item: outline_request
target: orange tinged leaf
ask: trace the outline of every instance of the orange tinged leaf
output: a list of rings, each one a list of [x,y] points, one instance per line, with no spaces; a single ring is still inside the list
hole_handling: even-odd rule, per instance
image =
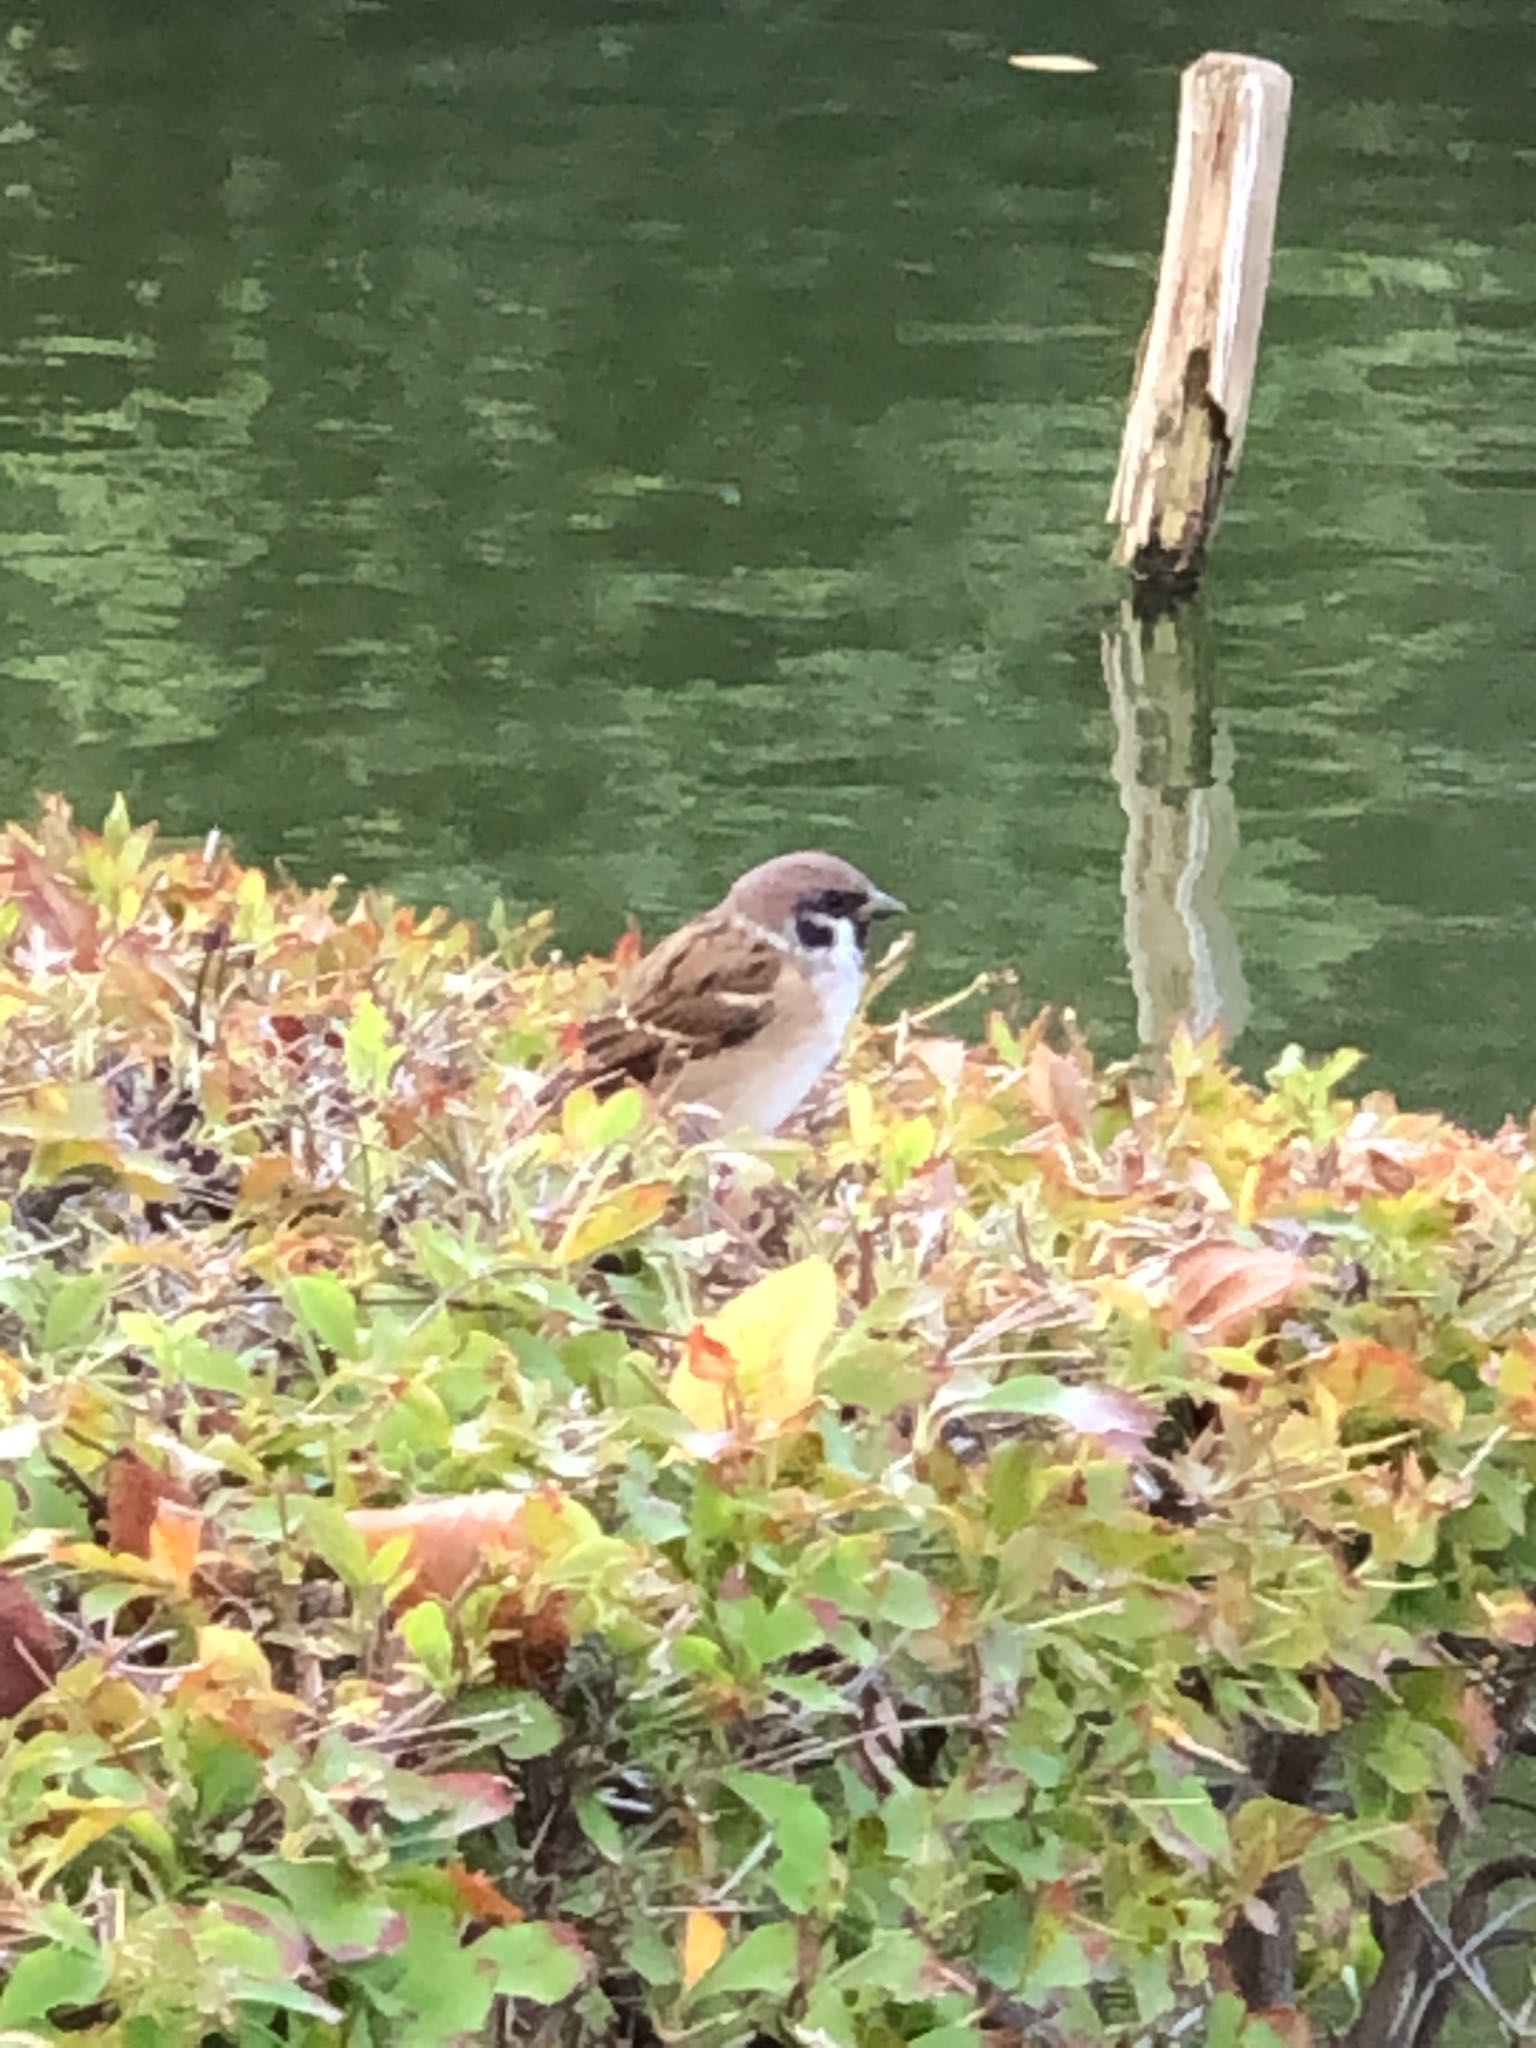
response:
[[[518,1924],[525,1917],[521,1909],[501,1892],[491,1879],[483,1873],[471,1870],[459,1859],[450,1859],[443,1867],[443,1873],[449,1880],[464,1910],[469,1917],[499,1925]]]
[[[727,1941],[726,1925],[720,1918],[704,1910],[694,1908],[685,1915],[682,1950],[682,1973],[684,1989],[691,1990],[719,1960],[725,1949]]]
[[[790,1424],[810,1407],[815,1397],[817,1363],[836,1323],[838,1300],[836,1276],[827,1261],[813,1257],[767,1275],[733,1299],[699,1331],[690,1336],[688,1350],[669,1381],[670,1398],[699,1430],[714,1433],[733,1430],[750,1437]]]
[[[735,1368],[732,1353],[710,1334],[703,1324],[696,1324],[690,1329],[685,1349],[685,1363],[690,1374],[709,1384],[723,1387],[733,1385]]]
[[[150,1562],[163,1568],[184,1593],[190,1586],[200,1557],[203,1517],[200,1512],[171,1500],[162,1500],[159,1504],[149,1531],[147,1554]]]
[[[402,1609],[429,1597],[450,1603],[471,1582],[516,1574],[529,1575],[596,1533],[599,1526],[587,1510],[548,1485],[531,1494],[496,1491],[429,1499],[394,1508],[353,1510],[347,1518],[373,1552],[402,1537],[408,1538],[403,1568],[412,1575],[396,1601]]]
[[[1340,1342],[1312,1363],[1312,1378],[1345,1410],[1425,1421],[1450,1430],[1459,1426],[1465,1411],[1465,1399],[1454,1385],[1432,1378],[1410,1354],[1369,1340],[1353,1339]]]
[[[263,1755],[288,1733],[302,1703],[273,1686],[270,1666],[260,1644],[246,1631],[222,1625],[208,1625],[197,1629],[197,1659],[178,1676],[172,1694],[185,1710],[222,1727],[235,1738]]]
[[[1172,1287],[1169,1306],[1176,1323],[1211,1343],[1241,1343],[1260,1314],[1289,1302],[1313,1283],[1315,1277],[1304,1261],[1290,1253],[1215,1239],[1201,1242],[1176,1255],[1171,1263]]]

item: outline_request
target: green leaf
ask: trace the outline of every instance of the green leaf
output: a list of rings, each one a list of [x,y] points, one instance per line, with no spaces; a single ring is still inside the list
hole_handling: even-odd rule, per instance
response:
[[[262,1762],[247,1745],[228,1735],[220,1724],[211,1720],[200,1720],[189,1725],[186,1738],[188,1761],[198,1800],[199,1819],[205,1823],[216,1821],[227,1813],[251,1805],[262,1784]]]
[[[89,2005],[102,1992],[110,1972],[99,1949],[52,1945],[23,1953],[12,1966],[0,1999],[0,2027],[21,2029],[43,2019],[57,2006]]]
[[[236,1354],[195,1337],[186,1337],[174,1345],[174,1373],[193,1387],[245,1396],[252,1391],[253,1377],[250,1365]]]
[[[392,2016],[387,2038],[390,2048],[437,2048],[461,2035],[472,2035],[485,2024],[497,1986],[495,1953],[485,1946],[488,1936],[466,1947],[460,1943],[456,1918],[450,1908],[415,1902],[406,1911],[407,1941],[378,1976],[388,1995],[381,2008]]]
[[[773,1837],[777,1856],[766,1872],[767,1880],[788,1910],[801,1914],[824,1900],[831,1887],[832,1867],[830,1823],[808,1787],[760,1772],[731,1769],[722,1774],[725,1785],[762,1817]]]
[[[694,1988],[696,1997],[753,1991],[784,1996],[794,1987],[798,1967],[798,1932],[791,1922],[774,1922],[754,1929],[724,1955]]]
[[[757,1594],[721,1601],[716,1609],[720,1632],[739,1647],[754,1670],[759,1669],[822,1643],[824,1630],[803,1602],[787,1597],[781,1598],[771,1610]]]
[[[624,1836],[613,1816],[596,1796],[585,1794],[576,1800],[576,1812],[579,1824],[589,1840],[610,1862],[619,1863],[624,1860]]]
[[[370,1552],[360,1532],[351,1524],[342,1510],[331,1500],[312,1498],[302,1504],[299,1517],[304,1533],[313,1548],[355,1591],[372,1584]]]
[[[323,1345],[341,1359],[352,1360],[358,1356],[358,1325],[356,1305],[351,1292],[332,1274],[323,1272],[298,1276],[290,1284],[295,1311],[301,1323]]]
[[[81,1348],[99,1329],[111,1292],[111,1277],[95,1273],[81,1273],[64,1280],[51,1294],[44,1317],[41,1339],[44,1350],[51,1353]]]
[[[387,1091],[394,1068],[403,1056],[403,1048],[394,1043],[390,1022],[370,993],[364,992],[358,997],[352,1017],[344,1031],[344,1056],[349,1083],[359,1094],[371,1097],[383,1096]]]
[[[441,1692],[452,1691],[455,1678],[455,1645],[443,1608],[436,1600],[426,1599],[408,1609],[398,1620],[399,1630],[408,1647],[424,1668],[433,1685]]]
[[[626,1086],[602,1101],[581,1091],[568,1098],[563,1113],[564,1136],[574,1149],[584,1153],[598,1151],[627,1137],[638,1128],[644,1113],[644,1097],[638,1089]]]
[[[481,1745],[498,1749],[510,1759],[523,1760],[547,1754],[565,1741],[565,1728],[553,1709],[536,1694],[516,1689],[490,1687],[459,1695],[455,1718],[457,1725],[471,1727]]]
[[[492,1930],[473,1945],[473,1954],[493,1958],[497,1972],[495,1987],[499,1993],[543,2005],[558,2003],[577,1989],[586,1973],[587,1956],[576,1942],[545,1923],[530,1922]]]
[[[935,1627],[943,1616],[936,1590],[917,1573],[903,1566],[892,1564],[884,1568],[875,1592],[875,1612],[880,1619],[904,1630],[921,1630]]]
[[[309,1938],[333,1960],[350,1961],[385,1954],[399,1948],[406,1938],[406,1924],[396,1906],[373,1889],[368,1880],[346,1866],[325,1860],[291,1861],[278,1858],[262,1858],[254,1866],[293,1909]]]

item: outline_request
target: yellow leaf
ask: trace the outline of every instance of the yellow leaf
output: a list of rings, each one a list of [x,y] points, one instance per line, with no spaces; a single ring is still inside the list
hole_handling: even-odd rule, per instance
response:
[[[862,1149],[870,1148],[879,1136],[879,1125],[871,1089],[865,1083],[851,1078],[845,1086],[844,1098],[850,1136],[854,1144]]]
[[[725,1923],[718,1917],[706,1911],[695,1909],[689,1911],[685,1918],[682,1951],[682,1971],[684,1988],[690,1991],[720,1958],[726,1946],[727,1934]]]
[[[31,1874],[33,1882],[39,1884],[49,1881],[75,1857],[108,1835],[123,1827],[147,1809],[138,1804],[111,1797],[84,1798],[64,1797],[52,1805],[50,1818],[71,1817],[62,1833],[37,1845],[46,1847],[47,1852]]]
[[[639,1233],[663,1214],[672,1196],[672,1183],[665,1181],[630,1182],[586,1212],[575,1217],[555,1249],[554,1258],[560,1264],[577,1263]]]
[[[109,1140],[113,1128],[104,1090],[99,1083],[85,1082],[70,1084],[47,1083],[35,1090],[24,1104],[10,1104],[0,1111],[0,1135],[39,1144],[65,1140]]]
[[[811,1258],[770,1274],[738,1295],[702,1328],[702,1344],[692,1344],[668,1384],[672,1401],[701,1431],[716,1432],[734,1429],[749,1436],[790,1422],[811,1405],[815,1395],[817,1362],[836,1322],[838,1299],[835,1273],[825,1259]]]
[[[203,1677],[219,1684],[245,1686],[263,1690],[271,1686],[271,1670],[265,1653],[253,1635],[244,1630],[217,1624],[209,1624],[197,1629],[197,1660],[195,1668]]]

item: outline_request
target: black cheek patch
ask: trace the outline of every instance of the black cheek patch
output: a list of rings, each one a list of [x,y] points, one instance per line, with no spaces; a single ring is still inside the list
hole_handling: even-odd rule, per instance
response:
[[[835,927],[823,918],[808,912],[801,912],[796,919],[796,936],[800,944],[807,949],[826,949],[833,945],[835,938]]]

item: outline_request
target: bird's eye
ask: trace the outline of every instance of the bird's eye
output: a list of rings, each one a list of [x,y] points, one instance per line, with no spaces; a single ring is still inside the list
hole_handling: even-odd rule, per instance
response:
[[[859,891],[832,888],[821,891],[813,900],[816,909],[830,918],[856,918],[863,908],[864,898]]]
[[[836,937],[834,925],[826,919],[813,913],[802,911],[796,918],[796,936],[800,944],[808,949],[824,949],[833,946]]]

